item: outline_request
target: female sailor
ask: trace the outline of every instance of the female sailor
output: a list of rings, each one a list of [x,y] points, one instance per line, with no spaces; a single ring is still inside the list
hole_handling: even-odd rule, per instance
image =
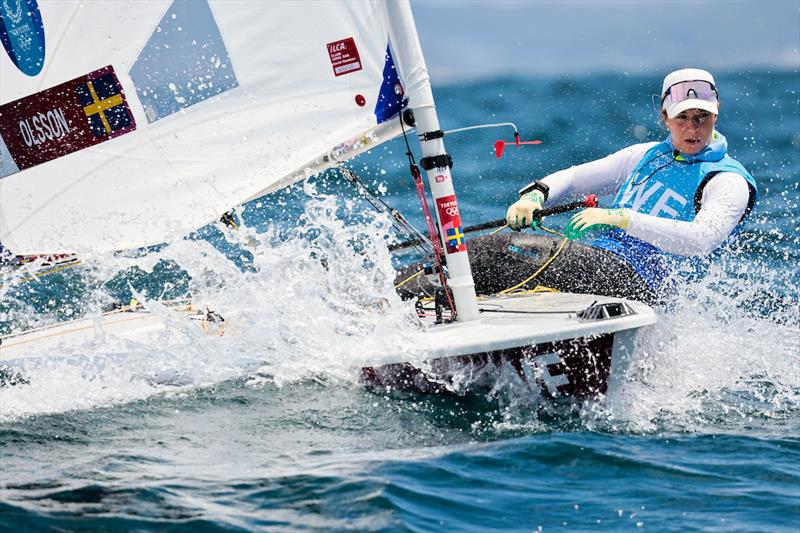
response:
[[[508,208],[505,220],[511,228],[538,227],[541,221],[536,212],[547,202],[552,205],[593,193],[615,195],[609,209],[587,208],[574,216],[565,231],[568,240],[527,232],[512,232],[481,236],[467,242],[477,294],[489,294],[542,287],[562,291],[623,297],[658,304],[674,290],[676,273],[697,277],[737,229],[756,201],[755,178],[738,162],[727,155],[727,140],[715,128],[719,112],[718,92],[713,76],[704,70],[689,68],[672,72],[665,77],[661,93],[661,117],[670,133],[664,141],[632,145],[604,158],[556,172],[521,189],[519,200]],[[422,275],[402,284],[397,291],[407,298],[432,293],[433,287]],[[594,239],[589,246],[573,241],[590,230]],[[418,265],[401,270],[396,280],[406,280]]]
[[[753,206],[756,196],[756,181],[739,162],[727,155],[727,140],[715,128],[719,112],[718,92],[714,78],[708,71],[688,68],[671,72],[664,79],[661,94],[661,117],[670,133],[664,141],[632,145],[604,158],[556,172],[521,189],[521,198],[507,209],[506,221],[513,228],[539,225],[536,213],[546,201],[552,204],[583,194],[616,192],[609,209],[588,208],[575,215],[567,227],[565,234],[574,240],[592,229],[599,231],[589,247],[572,244],[561,253],[557,278],[549,280],[555,289],[615,295],[656,303],[670,292],[675,273],[695,275],[702,271],[710,259],[733,235]]]

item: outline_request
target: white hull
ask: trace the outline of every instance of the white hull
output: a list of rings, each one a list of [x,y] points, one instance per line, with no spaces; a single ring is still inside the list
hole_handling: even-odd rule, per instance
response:
[[[491,384],[491,378],[505,367],[513,369],[523,381],[536,385],[548,396],[566,396],[582,398],[603,396],[610,388],[621,386],[634,354],[636,336],[639,330],[656,322],[655,311],[645,304],[612,298],[562,293],[541,293],[522,297],[499,297],[483,299],[478,304],[482,312],[480,322],[430,326],[420,337],[420,346],[425,355],[424,360],[412,364],[395,357],[387,357],[379,363],[362,369],[363,380],[374,386],[414,392],[444,392],[450,390],[461,391],[469,387],[470,380],[477,387]],[[621,312],[619,316],[604,316],[599,319],[581,318],[578,313],[593,304],[598,312],[607,304],[612,313]]]
[[[527,296],[487,298],[480,300],[481,320],[465,323],[433,324],[430,318],[415,338],[415,345],[402,353],[365,355],[360,365],[363,379],[368,385],[421,392],[440,392],[450,389],[454,382],[462,383],[465,373],[481,374],[483,381],[503,365],[511,365],[524,380],[537,382],[542,391],[552,396],[562,395],[580,397],[601,395],[621,381],[633,355],[635,336],[640,329],[656,322],[655,312],[645,304],[611,298],[561,293],[542,293]],[[69,357],[99,340],[112,338],[143,344],[156,343],[165,326],[160,316],[140,308],[122,310],[42,328],[0,338],[0,368],[23,371],[27,361],[44,357]],[[224,322],[209,321],[205,312],[185,305],[174,306],[199,334],[223,335],[227,326],[235,325],[236,316],[227,315]],[[621,315],[594,319],[581,318],[578,313],[594,303],[608,306]]]

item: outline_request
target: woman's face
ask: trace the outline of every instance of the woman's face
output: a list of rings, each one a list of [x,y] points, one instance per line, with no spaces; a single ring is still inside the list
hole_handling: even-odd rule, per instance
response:
[[[716,122],[717,115],[701,109],[689,109],[680,113],[673,118],[667,118],[664,112],[664,120],[671,134],[674,147],[682,153],[688,155],[694,155],[700,152],[710,143]]]

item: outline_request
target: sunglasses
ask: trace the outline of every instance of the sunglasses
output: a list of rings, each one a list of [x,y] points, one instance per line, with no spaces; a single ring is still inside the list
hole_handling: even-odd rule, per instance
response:
[[[718,102],[718,93],[714,85],[706,81],[695,80],[691,81],[686,81],[677,83],[669,87],[662,97],[662,105],[667,98],[673,103],[681,102],[690,99],[699,99],[714,102]]]

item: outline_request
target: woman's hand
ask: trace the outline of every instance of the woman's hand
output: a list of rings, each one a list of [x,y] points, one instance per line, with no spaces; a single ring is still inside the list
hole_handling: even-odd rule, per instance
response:
[[[534,212],[541,209],[544,201],[544,196],[539,190],[535,190],[521,196],[519,200],[510,206],[507,211],[506,217],[506,221],[509,226],[514,229],[519,229],[526,226],[530,226],[534,230],[540,223],[542,219],[534,216]]]
[[[567,237],[573,240],[583,236],[588,230],[594,226],[601,225],[616,227],[622,229],[627,229],[629,221],[629,214],[628,209],[624,208],[611,209],[593,208],[587,208],[574,215],[564,232]]]

